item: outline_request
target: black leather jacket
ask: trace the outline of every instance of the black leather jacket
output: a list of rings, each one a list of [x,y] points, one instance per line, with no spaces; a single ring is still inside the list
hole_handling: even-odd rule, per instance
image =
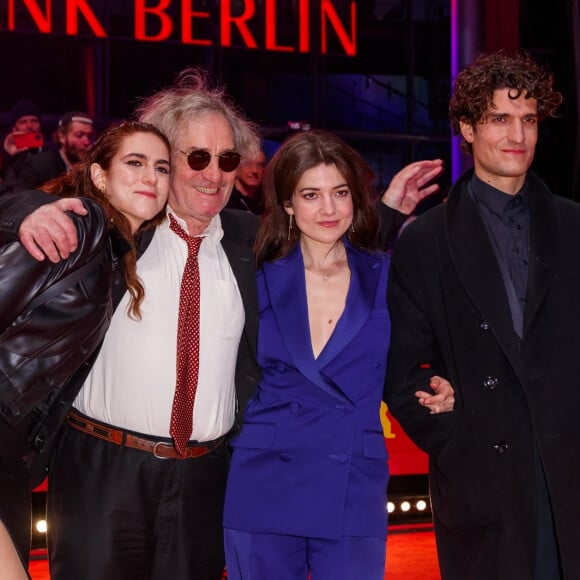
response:
[[[120,258],[127,244],[110,229],[104,210],[93,201],[82,199],[89,214],[80,218],[71,214],[79,234],[79,247],[69,259],[53,264],[48,261],[38,262],[32,258],[15,238],[22,216],[4,208],[8,199],[3,199],[0,209],[0,331],[0,413],[8,424],[14,425],[29,413],[36,413],[33,428],[44,419],[50,407],[58,400],[70,377],[87,361],[99,346],[109,325],[112,314],[112,279],[120,268]],[[84,269],[81,280],[72,283],[71,287],[30,310],[28,307],[37,295],[88,263],[92,264]],[[48,202],[55,199],[40,192],[29,192],[30,196]],[[23,203],[28,194],[19,195]],[[27,204],[21,203],[18,211],[27,211],[21,207]]]

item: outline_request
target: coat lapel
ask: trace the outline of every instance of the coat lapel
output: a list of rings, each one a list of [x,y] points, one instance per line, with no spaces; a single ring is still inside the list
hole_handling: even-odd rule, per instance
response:
[[[555,213],[550,194],[542,181],[531,173],[530,178],[530,237],[528,282],[524,318],[524,338],[546,294],[552,278],[554,257],[557,253],[556,249],[557,239],[557,225]]]
[[[502,349],[519,375],[520,370],[518,339],[513,327],[512,318],[501,272],[484,226],[475,204],[469,195],[466,185],[471,176],[470,172],[453,189],[446,203],[445,218],[447,241],[452,261],[466,291],[483,317],[490,325]]]
[[[251,244],[241,244],[238,240],[233,239],[228,228],[224,228],[224,236],[222,240],[222,245],[227,257],[237,282],[243,302],[245,314],[245,324],[244,331],[246,332],[249,343],[255,351],[257,342],[258,322],[258,302],[256,278],[255,256],[252,249]]]

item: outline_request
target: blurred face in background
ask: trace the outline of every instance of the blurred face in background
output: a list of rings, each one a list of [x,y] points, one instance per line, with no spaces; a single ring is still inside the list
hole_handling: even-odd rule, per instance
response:
[[[26,133],[31,132],[41,132],[41,124],[39,118],[35,115],[26,115],[19,118],[16,122],[13,127],[13,131],[18,132]]]
[[[266,162],[266,155],[261,151],[257,156],[251,159],[243,160],[238,168],[236,176],[236,185],[244,194],[249,190],[255,191],[260,185],[262,181],[264,169]]]
[[[91,145],[93,134],[93,124],[73,121],[64,133],[60,134],[59,139],[62,149],[69,162],[74,163],[83,160]]]

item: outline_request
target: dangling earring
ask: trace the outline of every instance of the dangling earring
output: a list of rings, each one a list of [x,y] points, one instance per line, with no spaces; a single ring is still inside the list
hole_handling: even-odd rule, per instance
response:
[[[291,239],[291,235],[293,224],[293,215],[289,213],[288,235],[288,237],[287,238],[289,242]]]

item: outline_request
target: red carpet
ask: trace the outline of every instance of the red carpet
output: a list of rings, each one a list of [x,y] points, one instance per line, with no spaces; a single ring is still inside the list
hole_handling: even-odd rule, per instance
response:
[[[395,530],[389,530],[387,550],[386,580],[441,580],[438,570],[434,539],[432,531],[425,531],[425,526],[412,529],[399,527]],[[48,564],[46,559],[31,560],[29,571],[33,580],[51,580],[48,571]],[[36,554],[38,558],[42,554]]]

